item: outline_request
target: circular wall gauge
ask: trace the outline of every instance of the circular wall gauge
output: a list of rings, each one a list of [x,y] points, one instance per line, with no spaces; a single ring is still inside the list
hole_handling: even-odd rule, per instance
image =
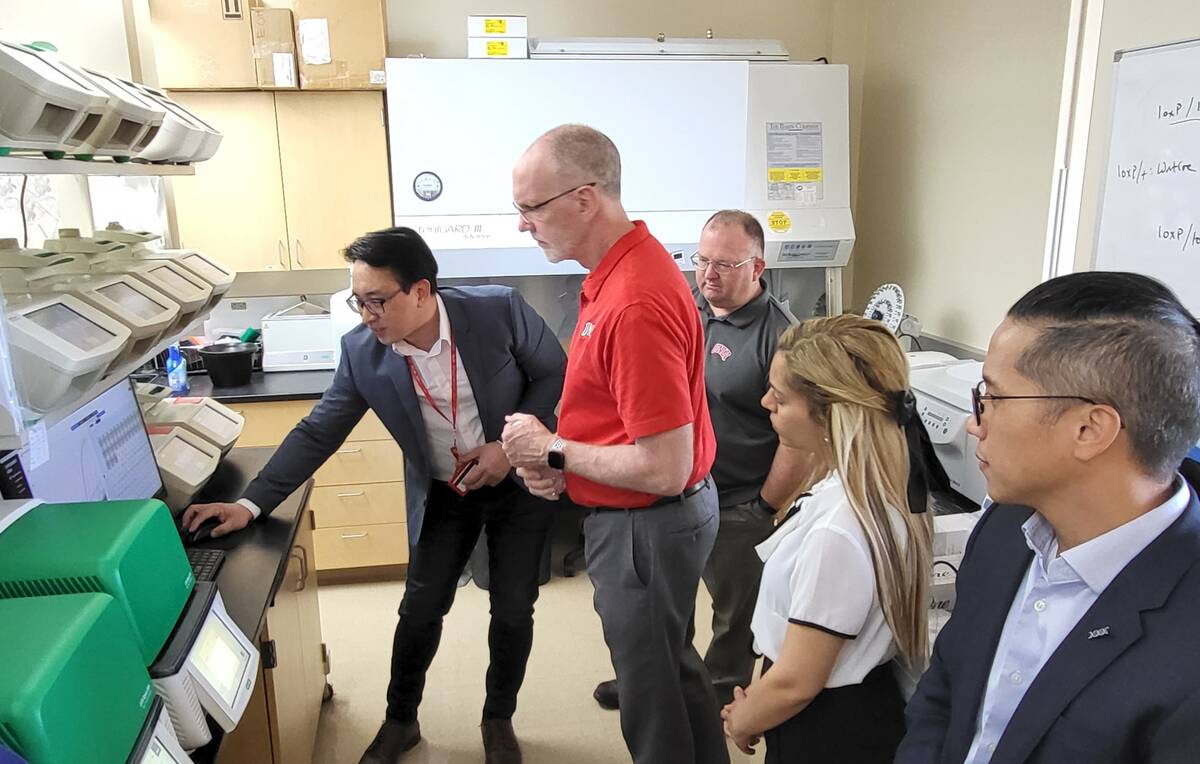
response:
[[[427,171],[423,171],[416,175],[413,182],[413,190],[415,195],[420,199],[427,202],[433,201],[440,197],[443,190],[443,186],[441,178],[435,173]]]

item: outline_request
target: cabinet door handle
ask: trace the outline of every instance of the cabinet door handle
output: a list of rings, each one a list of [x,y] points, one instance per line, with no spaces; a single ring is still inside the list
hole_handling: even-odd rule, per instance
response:
[[[365,490],[361,491],[346,493],[338,493],[337,496],[339,498],[344,498],[357,497],[365,495]]]
[[[296,249],[296,257],[298,265],[302,268],[306,267],[303,261],[302,253],[303,253],[301,242],[299,239],[295,239]]]
[[[363,450],[360,448],[354,448],[352,449],[342,449],[335,452],[338,456],[339,455],[359,453]]]
[[[281,268],[282,269],[287,270],[288,268],[286,262],[284,251],[285,251],[285,246],[283,240],[277,240],[277,259]]]
[[[346,540],[351,539],[364,538],[368,536],[367,531],[362,533],[354,534],[341,534],[341,538]]]
[[[302,546],[295,546],[293,552],[299,552],[299,555],[295,555],[300,560],[301,572],[299,579],[294,591],[298,592],[302,591],[306,588],[309,571],[307,556],[307,550]]]

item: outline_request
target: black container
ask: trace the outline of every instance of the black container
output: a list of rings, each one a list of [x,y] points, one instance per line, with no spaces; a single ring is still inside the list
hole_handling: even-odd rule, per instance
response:
[[[214,387],[235,387],[247,385],[251,380],[254,356],[260,347],[254,343],[228,343],[204,346],[199,351]]]

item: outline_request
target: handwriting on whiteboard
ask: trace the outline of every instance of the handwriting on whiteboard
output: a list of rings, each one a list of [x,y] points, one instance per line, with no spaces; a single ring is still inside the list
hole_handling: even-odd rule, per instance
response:
[[[1119,164],[1116,167],[1117,179],[1139,185],[1152,177],[1197,173],[1197,169],[1194,163],[1178,160],[1166,160],[1157,162],[1152,161],[1148,164],[1142,160],[1137,163]]]
[[[1195,96],[1191,96],[1186,103],[1182,100],[1169,104],[1160,104],[1157,108],[1157,118],[1171,125],[1175,125],[1192,122],[1200,124],[1200,104]]]
[[[1185,228],[1181,225],[1176,227],[1165,226],[1161,225],[1157,226],[1157,238],[1162,241],[1177,243],[1180,248],[1180,252],[1187,252],[1193,248],[1200,248],[1200,227],[1193,222]]]

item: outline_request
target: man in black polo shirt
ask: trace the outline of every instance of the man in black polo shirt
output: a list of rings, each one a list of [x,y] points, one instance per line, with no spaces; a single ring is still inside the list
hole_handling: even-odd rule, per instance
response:
[[[721,705],[731,702],[734,686],[748,687],[755,659],[750,625],[763,564],[753,548],[772,531],[775,513],[805,484],[811,470],[808,455],[781,447],[761,400],[766,391],[768,370],[781,333],[797,319],[767,291],[762,280],[764,237],[762,227],[752,215],[735,209],[714,213],[702,231],[698,251],[693,257],[697,286],[693,291],[705,330],[706,350],[705,379],[710,415],[718,444],[712,475],[719,491],[720,525],[716,542],[702,577],[713,599],[713,639],[704,659]],[[615,680],[599,684],[594,697],[606,709],[618,706]]]

